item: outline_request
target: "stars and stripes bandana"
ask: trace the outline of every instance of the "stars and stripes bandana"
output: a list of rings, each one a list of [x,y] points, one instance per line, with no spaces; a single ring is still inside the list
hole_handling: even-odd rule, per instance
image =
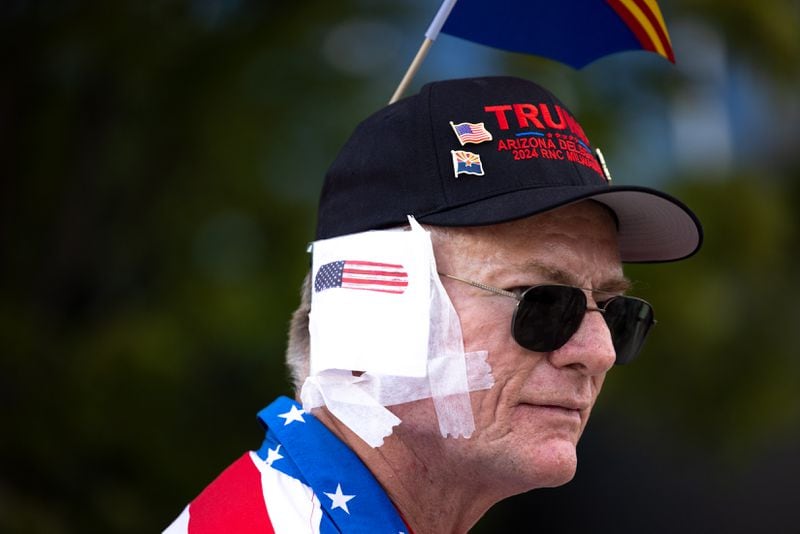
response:
[[[228,532],[262,534],[336,533],[371,534],[412,534],[378,482],[357,456],[314,417],[302,409],[298,403],[286,397],[280,397],[258,414],[259,420],[267,429],[265,440],[258,451],[247,453],[229,467],[202,492],[164,532],[164,534],[206,534]]]

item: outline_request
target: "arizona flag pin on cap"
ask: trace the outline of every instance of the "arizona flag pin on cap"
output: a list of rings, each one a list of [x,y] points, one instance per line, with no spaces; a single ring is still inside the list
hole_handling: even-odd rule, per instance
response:
[[[479,154],[466,151],[460,151],[451,150],[455,176],[457,179],[460,174],[469,174],[481,176],[484,175],[481,159]]]

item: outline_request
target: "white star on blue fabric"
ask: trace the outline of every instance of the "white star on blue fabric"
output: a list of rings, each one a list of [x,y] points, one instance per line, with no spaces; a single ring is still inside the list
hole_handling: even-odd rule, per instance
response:
[[[325,492],[325,495],[329,497],[332,500],[331,509],[332,510],[339,508],[343,509],[349,516],[349,510],[347,506],[347,502],[355,497],[355,495],[346,495],[342,493],[341,484],[337,484],[337,488],[335,493],[329,493]]]
[[[267,465],[272,466],[273,462],[280,459],[285,458],[278,452],[281,446],[280,444],[274,449],[268,449],[267,457],[265,461]]]
[[[293,405],[290,410],[291,411],[281,414],[277,416],[285,419],[284,427],[285,426],[295,421],[298,421],[304,423],[303,414],[306,412],[302,409],[299,409]]]

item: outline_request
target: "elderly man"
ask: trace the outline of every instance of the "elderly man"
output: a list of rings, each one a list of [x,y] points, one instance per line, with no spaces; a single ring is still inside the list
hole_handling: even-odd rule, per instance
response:
[[[665,193],[637,186],[613,186],[601,153],[593,150],[583,129],[557,97],[532,82],[508,76],[430,82],[417,94],[382,109],[360,124],[329,170],[320,199],[317,239],[312,245],[312,268],[302,290],[303,301],[293,317],[287,357],[295,388],[295,399],[280,397],[258,415],[268,434],[259,450],[246,453],[193,500],[166,532],[387,532],[445,533],[466,532],[496,503],[517,493],[568,483],[577,469],[576,447],[609,369],[635,359],[655,319],[649,303],[625,294],[630,285],[623,272],[622,263],[675,261],[696,253],[703,239],[699,221],[683,203]]]

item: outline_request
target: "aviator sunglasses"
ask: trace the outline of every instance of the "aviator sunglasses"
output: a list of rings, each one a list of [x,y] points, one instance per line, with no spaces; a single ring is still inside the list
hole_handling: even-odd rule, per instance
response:
[[[537,352],[552,352],[563,346],[577,331],[587,311],[597,311],[602,313],[609,329],[616,354],[616,364],[626,364],[636,358],[651,327],[656,323],[652,306],[644,300],[628,296],[615,296],[598,303],[598,307],[588,306],[584,289],[565,285],[538,285],[530,287],[519,294],[448,274],[438,273],[442,276],[500,295],[518,300],[512,319],[511,329],[514,340],[522,347]]]

